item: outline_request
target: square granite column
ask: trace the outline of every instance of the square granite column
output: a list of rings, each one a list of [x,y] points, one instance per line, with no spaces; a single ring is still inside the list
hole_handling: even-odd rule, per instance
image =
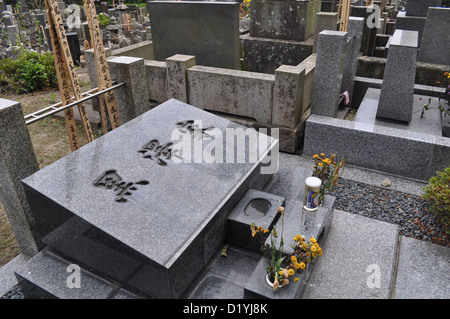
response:
[[[390,41],[389,48],[377,112],[377,117],[406,122],[410,122],[412,117],[415,78],[417,57],[418,35],[418,31],[396,30]]]
[[[38,171],[39,167],[33,148],[20,103],[13,101],[0,98],[0,200],[5,210],[13,231],[22,253],[32,256],[38,252],[38,247],[33,227],[34,223],[26,197],[21,182],[22,179]]]
[[[311,107],[311,114],[324,115],[322,116],[336,117],[337,115],[343,70],[345,52],[347,43],[347,32],[325,30],[319,33],[315,72],[314,74],[313,89]]]
[[[123,124],[142,114],[149,109],[149,97],[147,83],[147,77],[143,58],[139,58],[122,56],[108,60],[108,63],[112,80],[116,80],[118,83],[125,82],[125,85],[116,89],[115,92],[120,119]]]
[[[294,128],[299,122],[303,114],[302,104],[303,100],[303,91],[305,80],[305,68],[301,68],[293,66],[283,65],[275,70],[274,92],[273,99],[272,124],[276,126],[284,126]]]
[[[353,92],[354,86],[354,78],[356,75],[358,63],[358,57],[360,53],[361,43],[364,25],[364,18],[360,17],[349,17],[348,26],[348,39],[344,61],[344,65],[342,81],[341,86],[341,92],[347,91],[349,95],[350,101],[352,101]]]
[[[187,76],[187,69],[195,65],[196,61],[195,56],[187,55],[177,54],[166,59],[167,75],[167,94],[169,99],[172,98],[176,99],[182,102],[188,103]]]

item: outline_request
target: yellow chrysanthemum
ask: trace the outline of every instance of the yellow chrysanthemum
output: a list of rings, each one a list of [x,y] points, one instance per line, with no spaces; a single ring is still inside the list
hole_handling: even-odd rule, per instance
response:
[[[294,263],[298,262],[297,261],[297,260],[296,256],[292,256],[291,258],[291,262]]]
[[[313,252],[316,252],[317,250],[316,246],[311,246],[310,250]]]
[[[311,237],[310,240],[311,243],[315,243],[318,241],[313,237]]]
[[[299,278],[297,276],[294,280],[294,282],[298,282]]]
[[[299,269],[300,268],[300,264],[296,262],[294,265],[295,270],[296,269]]]
[[[283,276],[283,271],[281,269],[279,272],[280,277],[281,276]]]
[[[288,272],[289,276],[293,276],[295,273],[294,269],[289,269]]]
[[[302,262],[301,261],[300,266],[299,268],[303,270],[304,269],[306,268],[306,264]]]

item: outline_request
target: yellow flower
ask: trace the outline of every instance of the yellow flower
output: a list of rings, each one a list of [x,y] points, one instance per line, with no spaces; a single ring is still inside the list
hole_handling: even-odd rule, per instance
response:
[[[288,270],[288,274],[289,276],[293,276],[295,273],[294,268],[293,270],[292,268]]]
[[[299,269],[300,268],[300,264],[296,262],[294,265],[295,270],[296,269]]]
[[[323,153],[319,154],[322,156],[325,156],[325,154]]]
[[[314,257],[315,259],[317,255],[314,251],[312,254],[313,259]]]
[[[280,270],[279,273],[280,276],[284,276],[282,275],[284,274],[282,270]]]
[[[307,268],[306,267],[305,263],[301,262],[300,265],[300,267],[299,268],[303,270],[303,269]]]
[[[292,263],[296,263],[297,261],[297,260],[296,256],[292,256],[291,259]]]
[[[316,243],[317,242],[315,238],[313,237],[311,237],[310,240],[311,243]]]
[[[318,158],[320,156],[318,154],[314,154],[313,157],[314,158]]]
[[[299,278],[297,276],[294,280],[294,282],[298,282]]]
[[[317,253],[319,256],[322,256],[323,252],[321,248],[318,248]]]
[[[317,250],[316,246],[311,246],[310,250],[313,252],[316,252]]]

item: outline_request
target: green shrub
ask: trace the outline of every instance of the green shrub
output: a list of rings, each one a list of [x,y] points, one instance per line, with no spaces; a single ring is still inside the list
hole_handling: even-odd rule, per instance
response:
[[[109,25],[110,21],[110,19],[108,15],[101,13],[97,15],[99,16],[98,17],[99,25],[105,27]]]
[[[2,80],[6,81],[10,87],[11,87],[19,94],[27,93],[37,91],[47,87],[55,87],[58,85],[53,55],[50,51],[43,54],[37,54],[39,53],[21,49],[17,59],[12,61],[10,58],[0,61],[0,71]]]
[[[448,234],[450,234],[450,167],[448,167],[442,172],[437,172],[437,175],[430,178],[429,183],[424,189],[424,194],[422,197],[428,202],[430,210],[440,216],[442,225],[445,229]]]

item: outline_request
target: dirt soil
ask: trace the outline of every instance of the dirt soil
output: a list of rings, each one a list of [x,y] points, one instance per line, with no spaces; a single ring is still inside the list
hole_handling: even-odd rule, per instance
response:
[[[49,117],[29,125],[28,127],[31,139],[40,168],[44,167],[63,157],[71,152],[66,131],[64,118],[56,116]],[[58,89],[47,89],[42,91],[21,95],[17,95],[12,91],[4,87],[0,97],[6,99],[17,101],[21,103],[24,115],[26,115],[61,101]],[[0,266],[4,265],[20,253],[20,249],[16,241],[10,225],[3,207],[0,202]],[[89,78],[82,69],[78,76],[81,90],[84,92],[90,89]],[[80,145],[85,145],[87,141],[82,128],[81,123],[78,126]],[[97,137],[102,134],[101,129],[93,125],[92,126],[94,134]],[[73,112],[78,112],[76,106]]]

